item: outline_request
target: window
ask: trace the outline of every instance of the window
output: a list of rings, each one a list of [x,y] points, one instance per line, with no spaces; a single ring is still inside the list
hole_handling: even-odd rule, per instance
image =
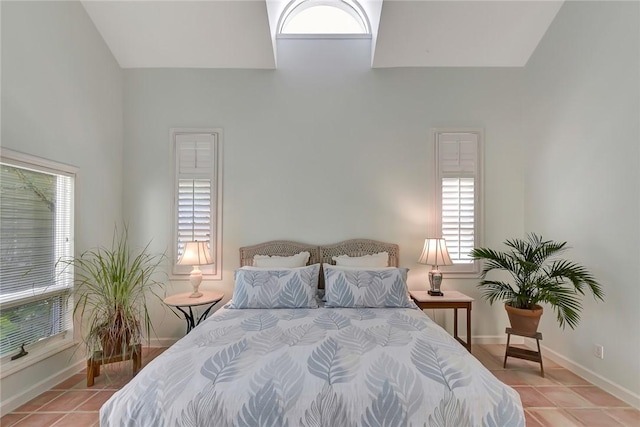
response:
[[[200,267],[204,275],[209,275],[211,279],[221,279],[221,199],[221,172],[220,161],[222,149],[222,133],[220,129],[171,129],[171,138],[174,157],[174,184],[173,207],[174,229],[172,243],[173,274],[188,276],[193,267],[177,265],[177,261],[182,254],[187,241],[207,241],[214,264]]]
[[[279,27],[279,34],[291,35],[310,34],[320,35],[325,34],[350,34],[371,35],[370,26],[365,12],[355,0],[297,0],[291,2],[283,12],[280,19]]]
[[[434,137],[436,168],[437,228],[441,235],[447,241],[447,248],[454,266],[445,267],[446,271],[464,273],[478,273],[478,263],[473,261],[469,254],[472,249],[480,244],[481,230],[481,212],[482,190],[481,186],[482,130],[461,130],[445,131],[435,130]]]
[[[21,360],[11,361],[11,356],[16,355],[23,344],[28,352],[35,343],[59,345],[61,341],[72,342],[73,302],[71,296],[73,284],[73,270],[66,264],[57,261],[71,259],[74,251],[73,226],[73,212],[75,169],[70,167],[8,150],[1,149],[0,154],[0,265],[0,356],[4,369]]]

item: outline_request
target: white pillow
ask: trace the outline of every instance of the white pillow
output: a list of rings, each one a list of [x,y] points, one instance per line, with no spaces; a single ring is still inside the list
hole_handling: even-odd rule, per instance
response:
[[[253,267],[265,267],[288,268],[304,267],[308,262],[310,257],[310,253],[305,251],[292,256],[277,256],[255,255],[253,259]]]
[[[376,254],[360,256],[361,257],[351,257],[347,255],[333,256],[332,260],[336,262],[336,266],[353,267],[388,267],[389,256],[388,252],[382,252]]]

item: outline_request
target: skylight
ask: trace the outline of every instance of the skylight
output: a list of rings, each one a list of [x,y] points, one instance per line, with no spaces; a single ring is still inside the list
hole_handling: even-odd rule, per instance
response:
[[[365,13],[355,0],[300,0],[290,3],[281,16],[279,34],[308,34],[312,35],[335,34],[357,34],[366,35],[370,34],[369,24]]]

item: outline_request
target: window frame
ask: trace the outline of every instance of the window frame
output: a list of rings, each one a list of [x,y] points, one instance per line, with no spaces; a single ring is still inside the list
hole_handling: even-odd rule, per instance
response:
[[[276,38],[297,38],[320,39],[331,39],[338,38],[343,39],[372,38],[371,24],[368,16],[364,9],[357,0],[291,0],[286,6],[280,15],[277,25]],[[316,6],[329,6],[338,8],[350,15],[356,20],[360,21],[364,27],[365,31],[361,33],[283,33],[283,29],[291,19],[295,19],[296,14]]]
[[[0,358],[0,379],[4,378],[77,344],[74,337],[75,329],[73,311],[74,274],[72,266],[65,265],[64,269],[71,270],[64,274],[71,274],[70,286],[63,287],[55,286],[52,290],[35,295],[28,295],[2,303],[5,309],[57,297],[67,294],[66,308],[69,319],[68,328],[64,331],[39,340],[25,346],[29,354],[16,360],[10,360],[17,352],[11,353]],[[69,236],[70,241],[68,250],[72,257],[75,252],[75,201],[77,194],[77,182],[79,171],[77,167],[24,153],[0,147],[0,158],[2,162],[11,166],[38,172],[70,177]],[[57,266],[53,274],[59,274]]]
[[[452,127],[454,128],[438,128],[432,129],[432,135],[434,159],[434,170],[435,174],[434,185],[435,189],[434,218],[435,236],[442,237],[442,225],[443,221],[442,210],[442,178],[456,178],[456,174],[444,172],[440,161],[440,140],[442,134],[472,134],[476,136],[477,142],[475,164],[475,173],[463,173],[457,174],[461,178],[474,177],[474,247],[482,247],[484,227],[484,130],[480,128]],[[469,263],[438,267],[450,277],[468,278],[470,276],[477,276],[481,270],[481,263],[477,260]]]
[[[171,212],[172,223],[171,248],[169,252],[171,258],[170,278],[174,280],[188,280],[192,267],[177,265],[178,255],[178,190],[179,176],[178,135],[199,135],[210,134],[214,136],[212,151],[213,157],[211,175],[211,214],[214,219],[210,225],[210,247],[213,253],[212,258],[215,264],[199,266],[206,280],[222,280],[222,166],[223,144],[223,130],[219,128],[170,128],[170,141],[172,169]]]

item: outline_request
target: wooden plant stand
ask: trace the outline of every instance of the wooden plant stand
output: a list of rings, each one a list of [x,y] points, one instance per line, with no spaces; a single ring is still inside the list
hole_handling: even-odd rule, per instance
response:
[[[542,340],[542,335],[539,331],[533,334],[523,333],[516,331],[511,328],[506,328],[505,332],[508,335],[503,368],[506,368],[507,358],[508,356],[540,363],[541,375],[544,378],[544,372],[542,356],[539,341]],[[530,338],[536,339],[537,347],[537,351],[536,351],[510,346],[510,341],[511,335],[515,335]]]
[[[102,351],[96,351],[87,361],[87,387],[90,387],[94,385],[94,378],[100,376],[101,365],[109,364],[128,360],[132,360],[133,375],[135,376],[141,368],[141,344],[136,345],[131,347],[123,354],[116,355],[109,358],[104,358]]]

